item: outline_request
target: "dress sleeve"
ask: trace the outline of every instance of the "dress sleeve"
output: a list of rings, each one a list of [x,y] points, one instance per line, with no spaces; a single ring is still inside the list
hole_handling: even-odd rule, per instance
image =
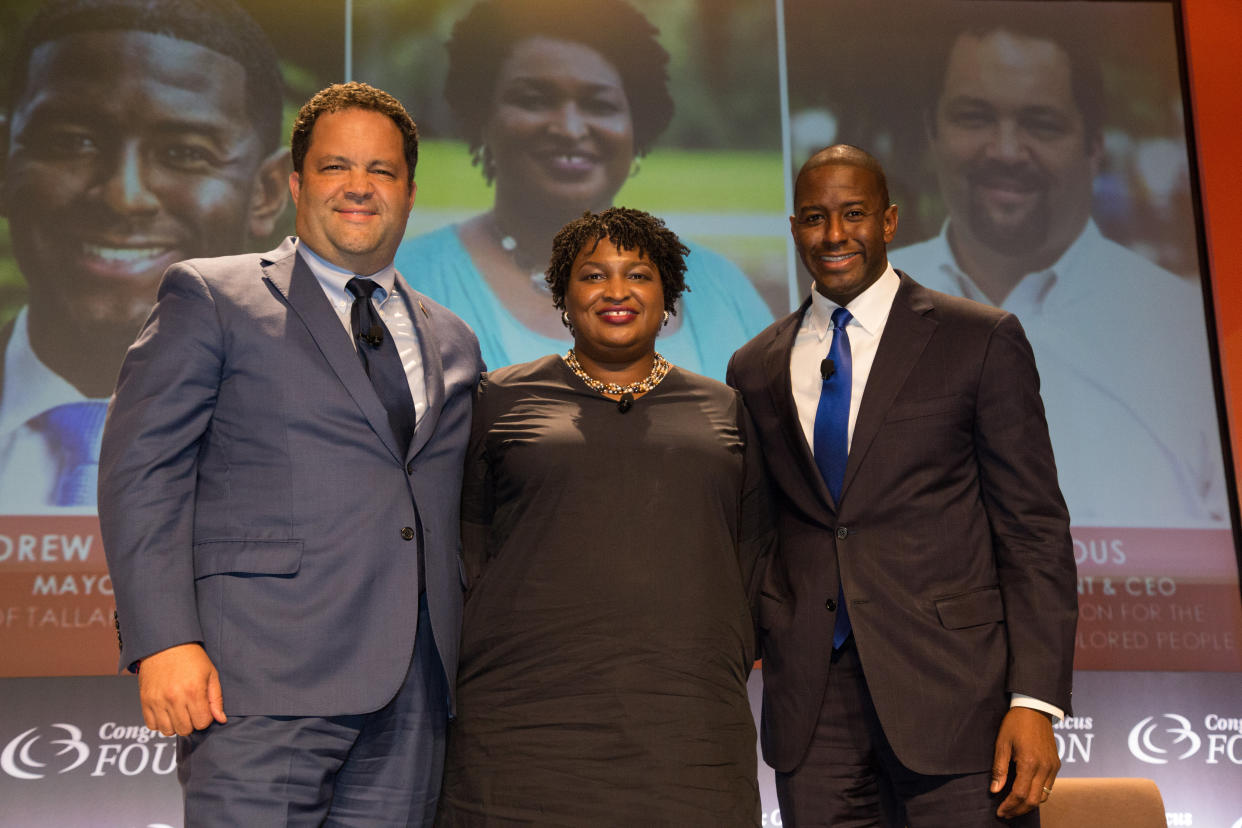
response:
[[[487,560],[492,518],[494,510],[494,484],[487,447],[487,440],[491,419],[488,412],[488,375],[483,374],[474,393],[471,432],[466,455],[462,491],[461,516],[461,531],[462,553],[470,586],[474,584],[480,576]]]

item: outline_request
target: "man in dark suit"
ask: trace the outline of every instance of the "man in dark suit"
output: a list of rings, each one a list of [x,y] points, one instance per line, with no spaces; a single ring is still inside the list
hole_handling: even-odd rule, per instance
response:
[[[123,365],[105,430],[100,477],[100,520],[118,607],[122,666],[138,670],[144,721],[153,729],[176,734],[188,824],[251,825],[330,822],[428,824],[435,812],[456,661],[463,586],[458,551],[459,492],[473,389],[483,368],[476,338],[455,315],[414,291],[391,265],[414,201],[418,131],[399,101],[363,83],[329,86],[304,105],[293,128],[291,186],[299,235],[266,254],[192,260],[171,266],[161,284],[156,305]]]
[[[1069,711],[1076,606],[1075,573],[1066,509],[1060,495],[1031,352],[1016,317],[987,306],[927,290],[888,265],[886,254],[899,218],[878,161],[858,148],[840,145],[817,152],[798,173],[791,229],[802,261],[815,280],[812,295],[797,311],[768,328],[734,355],[729,372],[757,425],[776,492],[781,545],[760,597],[765,686],[762,728],[764,756],[777,772],[777,792],[785,825],[944,825],[1038,824],[1037,804],[1051,791],[1059,765],[1050,720]]]
[[[47,0],[31,20],[16,48],[6,116],[0,116],[0,212],[8,221],[13,253],[28,288],[29,303],[0,333],[0,512],[11,514],[94,514],[99,431],[123,356],[151,309],[161,275],[170,264],[184,259],[262,249],[287,204],[288,150],[281,147],[281,79],[276,53],[261,28],[231,0]]]

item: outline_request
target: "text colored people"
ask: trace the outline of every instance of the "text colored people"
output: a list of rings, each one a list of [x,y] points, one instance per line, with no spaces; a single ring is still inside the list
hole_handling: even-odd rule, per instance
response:
[[[730,383],[741,390],[755,423],[773,485],[780,543],[758,599],[765,686],[761,732],[765,759],[774,767],[783,823],[794,826],[851,824],[985,826],[1037,821],[1035,806],[1052,790],[1059,763],[1050,719],[1068,711],[1077,603],[1068,514],[1059,491],[1032,352],[1013,314],[929,290],[887,264],[886,248],[896,233],[898,217],[878,161],[858,148],[840,145],[817,152],[798,173],[791,226],[796,248],[815,285],[803,305],[741,348],[730,361]]]
[[[345,824],[428,824],[436,807],[456,664],[463,583],[458,558],[460,483],[470,421],[470,398],[482,368],[476,339],[456,316],[411,288],[392,263],[415,198],[416,127],[398,100],[362,83],[325,88],[303,106],[293,127],[291,188],[298,236],[263,254],[192,260],[169,267],[150,318],[125,358],[105,431],[100,476],[100,521],[118,608],[122,666],[136,670],[146,726],[178,735],[178,759],[188,825]]]

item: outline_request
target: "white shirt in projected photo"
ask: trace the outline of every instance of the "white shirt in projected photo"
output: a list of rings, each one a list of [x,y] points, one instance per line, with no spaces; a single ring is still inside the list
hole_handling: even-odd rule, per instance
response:
[[[107,400],[89,399],[43,363],[31,348],[27,327],[27,308],[23,308],[15,319],[8,341],[1,343],[3,373],[0,382],[0,515],[94,515],[99,439]],[[94,409],[85,420],[79,416],[76,423],[57,421],[53,412],[76,407]],[[66,440],[65,430],[73,430],[75,437]]]
[[[1202,301],[1198,285],[1165,271],[1134,252],[1105,238],[1090,220],[1080,235],[1051,268],[1024,276],[1000,306],[1018,316],[1034,349],[1060,482],[1075,527],[1221,528],[1228,525],[1221,447]],[[939,236],[889,253],[891,264],[931,289],[986,302],[980,287],[957,267],[947,238],[947,222]]]

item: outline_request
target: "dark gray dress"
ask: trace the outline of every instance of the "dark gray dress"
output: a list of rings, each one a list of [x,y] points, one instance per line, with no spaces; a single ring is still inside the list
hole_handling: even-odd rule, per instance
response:
[[[463,546],[471,584],[465,606],[456,720],[451,727],[439,822],[445,825],[755,825],[759,818],[755,737],[745,684],[755,654],[749,597],[773,544],[761,464],[740,398],[730,387],[677,368],[625,413],[574,375],[557,355],[491,372],[479,384],[463,494]]]

